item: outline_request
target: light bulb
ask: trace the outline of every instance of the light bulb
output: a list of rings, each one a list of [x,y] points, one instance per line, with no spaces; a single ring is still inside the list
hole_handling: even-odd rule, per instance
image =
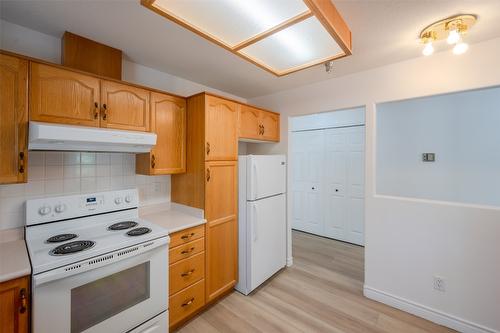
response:
[[[468,49],[468,44],[464,42],[463,42],[456,44],[453,49],[453,53],[456,55],[459,55],[465,53]]]
[[[425,46],[422,52],[424,56],[428,56],[433,54],[434,50],[433,46],[432,45],[432,41],[428,41],[425,45]]]
[[[455,44],[460,40],[460,36],[459,32],[455,29],[451,30],[450,29],[447,39],[447,43],[450,44]]]

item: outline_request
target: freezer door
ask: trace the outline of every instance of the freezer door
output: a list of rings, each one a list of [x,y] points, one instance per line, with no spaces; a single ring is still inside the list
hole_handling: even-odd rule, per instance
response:
[[[249,155],[247,161],[247,200],[251,201],[287,192],[286,191],[286,157],[283,155]]]
[[[286,223],[285,212],[286,208],[285,199],[285,194],[279,195],[256,201],[247,203],[247,221],[249,224],[249,231],[247,241],[248,246],[247,250],[249,255],[248,262],[249,266],[247,272],[249,279],[246,286],[249,286],[249,291],[253,290],[286,265]]]

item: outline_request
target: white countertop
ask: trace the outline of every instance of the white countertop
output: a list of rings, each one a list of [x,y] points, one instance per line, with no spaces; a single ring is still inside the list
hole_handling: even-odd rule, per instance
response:
[[[17,240],[13,241],[5,242],[0,243],[0,282],[2,282],[21,277],[31,274],[31,267],[26,246],[24,240]]]
[[[161,206],[156,205],[148,207],[140,207],[140,218],[160,226],[168,230],[169,234],[206,223],[206,221],[203,217],[203,210],[190,207],[173,203],[169,205]]]

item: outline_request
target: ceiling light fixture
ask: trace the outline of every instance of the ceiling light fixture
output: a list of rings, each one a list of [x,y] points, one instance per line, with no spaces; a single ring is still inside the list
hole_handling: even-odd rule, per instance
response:
[[[284,0],[280,1],[258,0],[222,0],[200,1],[170,0],[141,0],[141,4],[151,10],[216,44],[271,73],[277,76],[283,76],[307,68],[350,55],[352,48],[351,32],[331,0]]]
[[[468,48],[467,44],[463,42],[463,38],[470,28],[477,20],[477,16],[470,14],[462,14],[460,15],[456,15],[433,23],[421,31],[420,36],[420,40],[425,46],[422,52],[425,56],[431,55],[434,51],[433,43],[442,40],[446,39],[447,43],[453,45],[454,43],[453,52],[455,54],[462,54],[466,52]]]

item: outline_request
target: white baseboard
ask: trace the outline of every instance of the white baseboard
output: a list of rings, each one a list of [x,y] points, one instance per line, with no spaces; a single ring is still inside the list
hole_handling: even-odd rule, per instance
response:
[[[286,261],[286,266],[289,267],[293,265],[293,257],[288,257]]]
[[[451,328],[460,332],[469,333],[500,333],[500,331],[477,324],[448,314],[428,307],[381,291],[371,287],[364,285],[364,296],[374,300],[423,318],[441,325]]]

